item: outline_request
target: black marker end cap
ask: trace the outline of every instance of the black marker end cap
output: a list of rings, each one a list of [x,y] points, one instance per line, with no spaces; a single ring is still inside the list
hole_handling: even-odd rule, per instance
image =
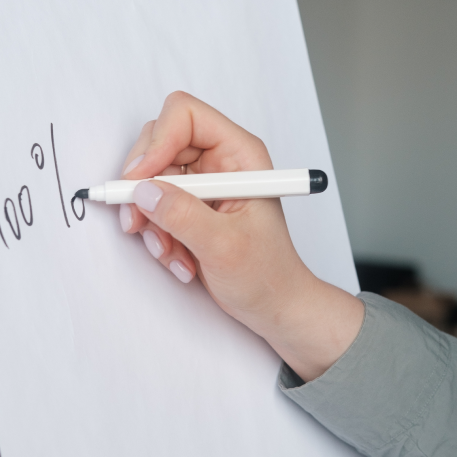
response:
[[[89,198],[89,189],[81,189],[76,192],[75,195],[76,198],[85,199]]]
[[[312,194],[324,192],[328,186],[328,178],[325,172],[318,170],[309,170],[310,180],[310,193]]]

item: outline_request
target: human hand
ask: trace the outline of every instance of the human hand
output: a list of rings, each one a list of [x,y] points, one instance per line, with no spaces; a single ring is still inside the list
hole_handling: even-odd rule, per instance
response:
[[[229,314],[265,338],[290,365],[294,365],[294,357],[287,354],[305,329],[314,321],[309,319],[309,310],[315,307],[305,305],[316,301],[325,288],[303,263],[296,252],[290,238],[279,199],[230,200],[206,203],[170,184],[159,181],[149,181],[137,185],[134,194],[135,205],[121,205],[120,213],[122,228],[129,233],[141,233],[151,254],[183,282],[189,282],[196,274],[219,306]],[[167,97],[158,119],[145,124],[138,140],[127,157],[123,176],[127,179],[145,179],[161,174],[179,174],[182,165],[187,165],[187,173],[209,173],[272,169],[272,162],[263,142],[203,102],[183,92],[176,92]],[[301,321],[302,327],[296,328]]]

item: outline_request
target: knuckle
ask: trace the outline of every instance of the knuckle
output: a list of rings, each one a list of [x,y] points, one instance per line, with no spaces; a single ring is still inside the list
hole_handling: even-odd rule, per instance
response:
[[[171,93],[167,96],[165,100],[165,104],[172,104],[185,102],[187,100],[191,97],[190,94],[180,90]]]
[[[252,135],[252,142],[253,146],[261,150],[265,150],[267,149],[264,142],[258,137],[254,135]]]
[[[271,159],[266,146],[264,142],[259,138],[253,135],[252,134],[251,143],[251,153],[249,159],[252,163],[263,168],[267,169],[272,167]]]
[[[155,120],[151,120],[147,122],[143,125],[142,131],[147,131],[152,129],[156,121]]]

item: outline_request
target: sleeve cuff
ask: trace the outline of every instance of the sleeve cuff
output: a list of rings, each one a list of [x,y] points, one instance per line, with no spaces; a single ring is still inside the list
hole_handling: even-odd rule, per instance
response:
[[[394,442],[407,448],[412,445],[408,433],[418,429],[429,409],[431,401],[445,376],[449,362],[449,342],[443,334],[401,305],[370,293],[362,293],[357,296],[365,304],[365,318],[357,337],[347,351],[320,377],[305,384],[284,362],[279,373],[278,385],[282,391],[336,435],[365,454],[384,455],[381,450],[392,446]]]

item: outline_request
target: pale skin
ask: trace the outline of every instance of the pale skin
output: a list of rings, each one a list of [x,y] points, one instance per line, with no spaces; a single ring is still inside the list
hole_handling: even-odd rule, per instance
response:
[[[154,240],[153,254],[164,267],[169,269],[179,264],[178,278],[185,282],[197,275],[216,303],[226,312],[266,340],[285,362],[306,382],[321,376],[347,350],[358,334],[364,317],[364,307],[361,301],[348,293],[317,278],[300,259],[291,241],[279,199],[256,199],[205,203],[170,184],[156,181],[138,186],[135,195],[136,204],[121,208],[121,221],[124,230],[130,234],[139,233]],[[124,163],[123,177],[127,179],[143,179],[162,174],[180,174],[182,165],[187,165],[187,173],[226,172],[271,169],[272,163],[267,150],[262,141],[231,121],[215,109],[186,93],[176,92],[168,96],[157,120],[146,124]]]

